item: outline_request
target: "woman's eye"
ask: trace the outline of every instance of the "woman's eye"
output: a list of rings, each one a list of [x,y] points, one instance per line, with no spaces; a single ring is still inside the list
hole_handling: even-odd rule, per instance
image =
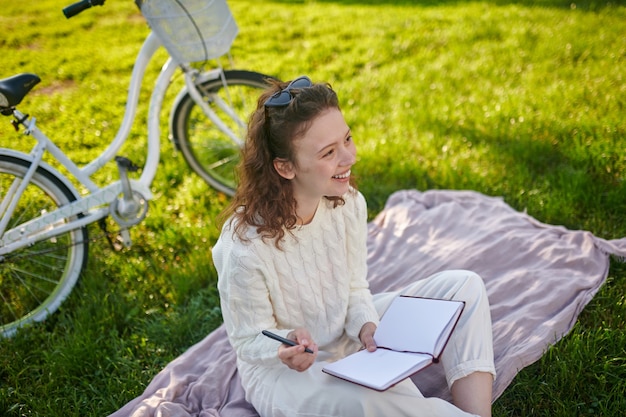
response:
[[[332,149],[330,150],[324,154],[325,157],[332,156],[330,155],[334,154],[334,149]]]

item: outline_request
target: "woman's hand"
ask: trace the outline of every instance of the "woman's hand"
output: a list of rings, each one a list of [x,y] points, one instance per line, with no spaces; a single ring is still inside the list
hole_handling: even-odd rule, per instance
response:
[[[377,327],[374,323],[370,322],[366,322],[362,327],[359,334],[359,338],[364,348],[371,352],[376,351],[377,347],[373,337]]]
[[[318,347],[312,340],[310,333],[305,328],[298,328],[288,333],[287,338],[296,341],[298,345],[291,347],[283,344],[282,343],[278,349],[278,356],[281,361],[290,368],[300,372],[304,371],[310,367],[316,359],[318,352]],[[312,353],[305,352],[305,348],[308,348],[314,352]]]

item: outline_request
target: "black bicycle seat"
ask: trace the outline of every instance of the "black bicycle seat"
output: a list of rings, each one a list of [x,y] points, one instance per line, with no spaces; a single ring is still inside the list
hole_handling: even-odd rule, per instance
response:
[[[9,78],[0,79],[0,109],[4,109],[13,107],[19,104],[32,88],[41,81],[37,75],[29,73],[24,73],[9,77]]]

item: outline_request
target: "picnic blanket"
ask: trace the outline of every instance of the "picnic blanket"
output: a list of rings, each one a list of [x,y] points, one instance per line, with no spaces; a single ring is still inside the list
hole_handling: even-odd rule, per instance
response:
[[[514,210],[501,199],[469,191],[432,190],[424,192],[405,190],[391,194],[382,212],[368,225],[368,260],[370,285],[373,293],[400,289],[410,283],[445,269],[468,269],[479,273],[486,283],[492,314],[495,362],[498,375],[494,384],[493,399],[498,398],[520,370],[538,360],[547,349],[570,331],[583,308],[591,300],[607,277],[610,255],[626,258],[626,239],[604,240],[586,231],[576,231],[542,223],[528,215]],[[169,364],[153,379],[143,394],[128,403],[110,417],[231,417],[258,416],[253,408],[246,402],[237,372],[235,356],[222,325]],[[450,399],[440,366],[432,366],[412,378],[425,395]]]

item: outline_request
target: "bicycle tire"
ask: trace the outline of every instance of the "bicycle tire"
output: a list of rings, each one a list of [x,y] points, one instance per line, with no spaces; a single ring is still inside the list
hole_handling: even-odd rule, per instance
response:
[[[31,245],[0,257],[0,335],[10,337],[21,327],[34,322],[42,321],[56,310],[71,292],[87,262],[88,250],[88,230],[84,227],[69,231],[49,239],[38,241]],[[38,166],[9,221],[8,229],[37,217],[44,211],[50,211],[76,200],[76,196],[57,176],[44,168]],[[7,189],[14,180],[23,178],[31,162],[8,155],[0,155],[0,203],[6,197]],[[56,222],[66,221],[62,219]]]
[[[235,170],[240,158],[240,146],[216,126],[211,121],[194,101],[187,91],[177,100],[172,115],[170,127],[173,140],[189,166],[212,187],[230,196],[234,194],[237,183]],[[266,80],[273,77],[256,72],[237,70],[230,70],[223,73],[226,85],[226,90],[220,77],[199,83],[198,88],[205,100],[228,127],[237,133],[243,144],[249,116],[255,108],[261,91],[269,86]],[[240,120],[244,122],[244,126],[239,126],[216,107],[212,96],[219,93],[222,99],[230,102]]]

